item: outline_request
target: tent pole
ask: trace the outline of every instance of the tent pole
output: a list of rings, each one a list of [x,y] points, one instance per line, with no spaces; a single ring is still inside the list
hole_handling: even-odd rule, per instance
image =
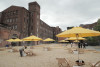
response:
[[[78,40],[79,34],[77,32],[76,36],[77,40],[77,44],[78,44]],[[78,49],[78,61],[79,59],[79,47]]]

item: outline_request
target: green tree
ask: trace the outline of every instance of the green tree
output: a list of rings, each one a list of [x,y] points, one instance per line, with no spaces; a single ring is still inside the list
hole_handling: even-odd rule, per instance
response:
[[[95,36],[97,37],[87,37],[86,40],[87,38],[87,43],[90,45],[95,46],[96,45],[100,45],[100,36]],[[100,31],[100,19],[98,19],[97,24],[93,29],[97,31]]]
[[[100,19],[98,19],[97,24],[94,28],[94,30],[99,31],[100,31]]]
[[[94,30],[99,31],[100,31],[100,19],[98,19],[97,24],[94,28]],[[99,46],[100,44],[100,36],[96,36],[98,37],[95,37],[95,39]]]
[[[89,45],[93,46],[98,45],[98,44],[95,37],[86,37],[86,41],[88,44]]]

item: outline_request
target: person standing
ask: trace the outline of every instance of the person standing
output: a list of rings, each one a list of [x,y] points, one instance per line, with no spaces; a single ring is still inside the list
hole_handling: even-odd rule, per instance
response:
[[[23,47],[19,49],[20,55],[22,58],[23,56],[24,48]]]
[[[71,43],[71,48],[73,44],[74,43]]]
[[[78,48],[80,48],[81,43],[79,41],[78,45]]]
[[[86,46],[86,43],[83,43],[83,47],[85,50]]]
[[[84,43],[80,43],[80,48],[82,48],[83,44]]]
[[[82,40],[80,40],[80,48],[82,48],[84,43],[84,41]]]

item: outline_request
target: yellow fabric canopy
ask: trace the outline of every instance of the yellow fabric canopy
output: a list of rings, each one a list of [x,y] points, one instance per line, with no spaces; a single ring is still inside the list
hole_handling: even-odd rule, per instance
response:
[[[76,42],[80,42],[77,40],[73,41]]]
[[[42,39],[33,35],[25,38],[23,38],[23,41],[38,41],[42,40]]]
[[[81,37],[96,36],[100,36],[100,32],[87,29],[80,27],[75,27],[73,28],[68,30],[61,33],[55,36],[60,37],[78,37],[76,36]]]
[[[58,42],[68,42],[70,41],[61,40]]]
[[[18,38],[13,40],[15,41],[13,42],[15,42],[24,41]]]
[[[87,29],[80,27],[75,27],[73,28],[68,30],[61,33],[55,36],[60,37],[76,37],[78,41],[78,37],[83,37],[96,36],[100,36],[100,32]],[[78,55],[78,61],[79,59],[79,53]]]
[[[5,41],[14,42],[18,42],[22,41],[22,40],[18,38],[16,39],[11,39]]]
[[[52,39],[50,39],[52,38],[48,38],[42,41],[56,41]]]
[[[77,38],[75,37],[71,37],[66,40],[77,40]],[[87,40],[85,38],[79,37],[78,36],[78,40]]]
[[[15,40],[12,39],[10,39],[8,40],[5,41],[11,42]]]

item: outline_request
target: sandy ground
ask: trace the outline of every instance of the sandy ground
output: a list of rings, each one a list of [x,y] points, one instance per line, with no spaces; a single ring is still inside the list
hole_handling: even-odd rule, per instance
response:
[[[34,46],[34,49],[30,49],[35,53],[36,53],[36,56],[30,56],[20,57],[20,56],[19,52],[7,52],[11,49],[7,49],[4,51],[0,51],[0,67],[58,67],[58,60],[57,62],[56,58],[65,58],[69,60],[71,62],[69,62],[71,66],[72,67],[74,65],[76,65],[75,62],[78,58],[78,54],[72,54],[68,53],[68,52],[67,48],[71,47],[69,45],[66,47],[65,45],[57,44],[51,44],[49,45],[47,44],[45,45]],[[80,59],[84,60],[86,64],[82,67],[90,67],[89,62],[93,63],[94,62],[100,61],[100,53],[95,53],[91,51],[87,51],[89,52],[85,52],[84,54],[79,54],[79,59]],[[51,47],[51,51],[46,51],[42,48],[45,46],[47,46]],[[14,47],[18,49],[22,47]],[[29,46],[28,49],[26,50],[29,50]],[[75,45],[74,47],[76,47]]]

